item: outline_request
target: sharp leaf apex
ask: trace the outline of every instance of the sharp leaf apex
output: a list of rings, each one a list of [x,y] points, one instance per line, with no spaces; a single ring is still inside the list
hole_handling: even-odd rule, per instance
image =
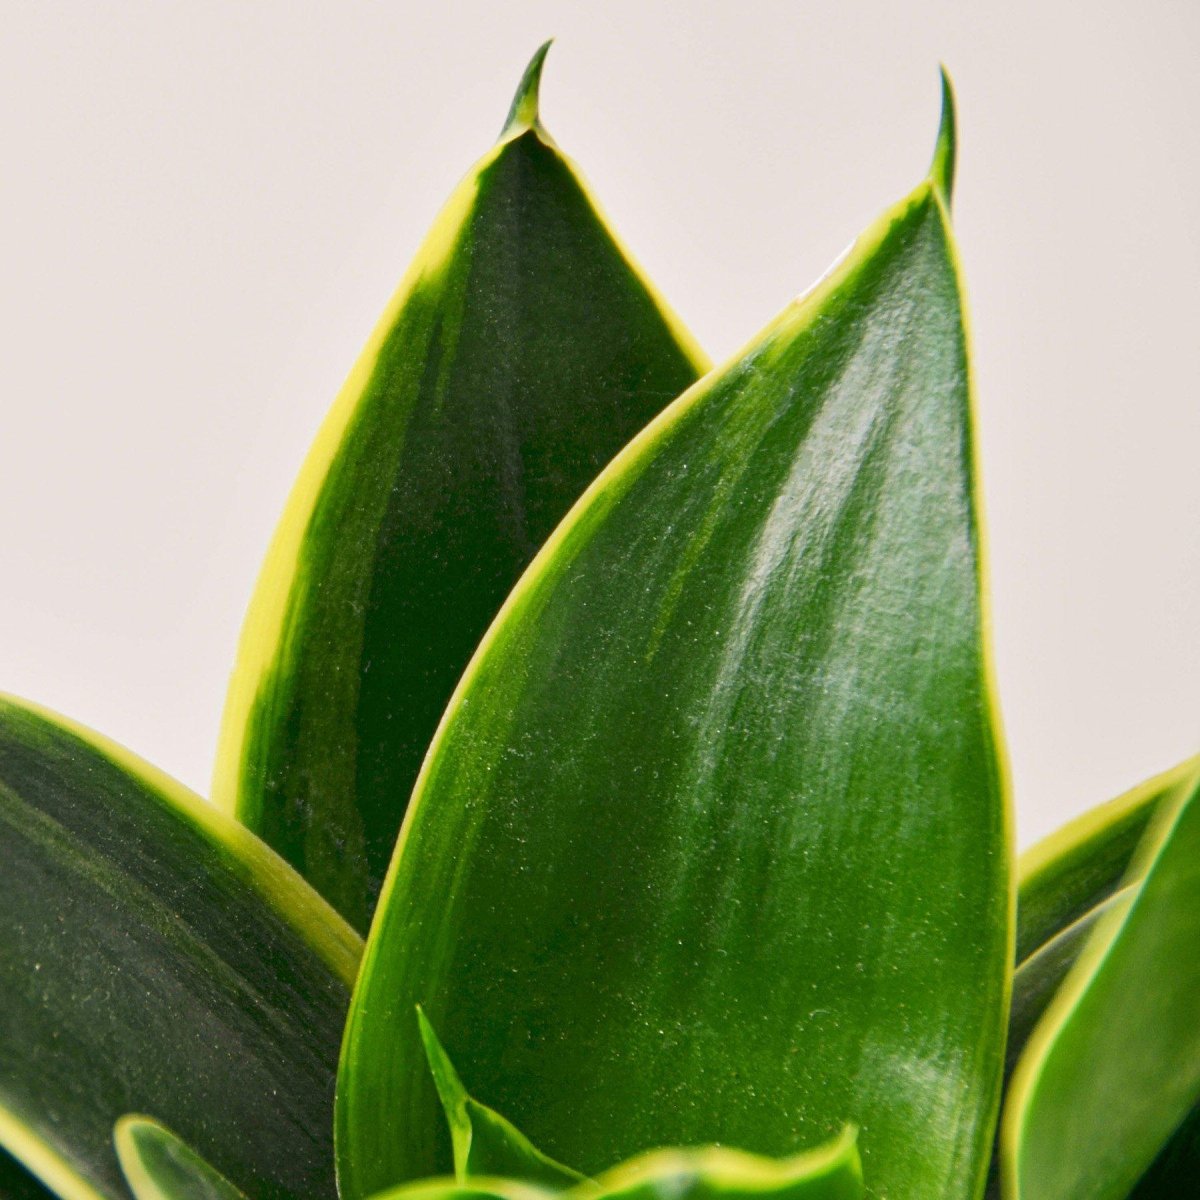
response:
[[[952,81],[944,65],[940,69],[942,97],[941,117],[932,161],[929,174],[934,186],[941,195],[947,206],[951,204],[956,164],[957,144],[955,96]]]
[[[460,1116],[468,1099],[466,1091],[449,1057],[421,1006],[417,1004],[416,1011],[422,1042],[434,1084],[448,1119],[453,1126],[456,1116]]]
[[[540,128],[539,95],[541,76],[546,56],[553,42],[552,38],[546,41],[535,51],[524,72],[517,89],[504,126],[501,132],[501,139],[510,138],[536,126]]]

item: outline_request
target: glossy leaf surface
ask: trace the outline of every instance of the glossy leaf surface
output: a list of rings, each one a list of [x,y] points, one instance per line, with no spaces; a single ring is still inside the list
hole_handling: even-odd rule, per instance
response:
[[[128,1196],[112,1145],[113,1123],[128,1111],[153,1110],[257,1200],[318,1199],[334,1195],[331,1136],[333,1086],[338,1042],[361,944],[351,929],[285,864],[247,831],[177,784],[111,743],[39,710],[0,700],[0,1082],[0,1144],[67,1200]]]
[[[447,1120],[453,1146],[455,1175],[460,1182],[481,1176],[506,1177],[557,1189],[573,1186],[584,1178],[579,1173],[549,1158],[503,1116],[471,1097],[423,1012],[418,1009],[420,1031],[432,1077]]]
[[[410,1010],[422,1002],[476,1097],[502,1111],[549,1154],[590,1174],[653,1146],[717,1142],[780,1158],[856,1123],[871,1196],[951,1198],[976,1194],[998,1097],[1011,948],[1007,810],[986,659],[967,361],[958,272],[941,188],[927,182],[878,221],[813,293],[792,305],[736,359],[689,391],[603,474],[526,574],[463,679],[426,763],[371,936],[343,1050],[338,1106],[339,1177],[347,1200],[449,1167],[450,1155]]]
[[[1018,964],[1102,902],[1121,885],[1133,854],[1161,802],[1200,768],[1200,759],[1190,760],[1149,780],[1117,798],[1086,813],[1025,852],[1020,859],[1017,937],[1017,960]]]
[[[243,1193],[191,1148],[162,1124],[148,1118],[132,1114],[119,1120],[114,1131],[114,1143],[125,1178],[136,1200],[245,1200]]]
[[[1200,1099],[1200,789],[1192,782],[1157,819],[1163,828],[1150,833],[1145,876],[1132,903],[1103,918],[1028,1044],[1014,1075],[1004,1117],[1001,1158],[1006,1195],[1024,1200],[1125,1200]],[[1130,871],[1141,874],[1139,862]]]
[[[213,795],[286,858],[359,929],[365,930],[416,775],[441,713],[478,642],[521,572],[561,517],[613,455],[708,365],[611,234],[575,168],[544,130],[536,106],[543,47],[524,78],[500,144],[473,168],[442,213],[348,380],[310,454],[276,535],[246,623],[225,716]]]

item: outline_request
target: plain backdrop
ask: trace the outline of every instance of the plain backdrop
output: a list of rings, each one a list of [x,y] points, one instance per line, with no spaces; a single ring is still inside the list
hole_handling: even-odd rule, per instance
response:
[[[16,3],[6,0],[0,49],[0,515],[0,688],[42,701],[113,736],[205,792],[228,672],[261,555],[315,428],[444,198],[496,135],[525,60],[545,36],[556,35],[542,90],[545,124],[586,172],[615,226],[714,358],[722,359],[821,273],[866,222],[924,175],[937,123],[939,60],[958,84],[961,139],[956,214],[972,307],[999,678],[1022,843],[1200,748],[1200,399],[1196,381],[1200,282],[1200,7],[1188,0],[1011,0],[1007,4],[815,2],[623,3]]]

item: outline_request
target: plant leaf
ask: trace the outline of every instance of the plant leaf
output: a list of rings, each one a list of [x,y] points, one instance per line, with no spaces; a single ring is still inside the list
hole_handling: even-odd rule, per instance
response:
[[[128,1197],[111,1141],[113,1123],[126,1112],[151,1109],[257,1198],[319,1200],[334,1195],[330,1126],[337,1047],[361,943],[351,929],[289,868],[246,830],[176,783],[113,744],[43,711],[6,698],[0,703],[0,1039],[0,1143],[66,1200]]]
[[[545,1155],[503,1116],[472,1098],[467,1091],[429,1021],[418,1006],[419,1027],[431,1074],[448,1123],[453,1147],[456,1178],[463,1183],[476,1176],[506,1177],[561,1190],[584,1180],[582,1175]]]
[[[650,1151],[601,1175],[593,1184],[583,1184],[567,1194],[573,1200],[719,1200],[859,1200],[864,1195],[862,1169],[857,1146],[857,1130],[849,1128],[830,1143],[785,1159],[772,1159],[717,1146]]]
[[[127,1182],[136,1200],[245,1200],[243,1193],[175,1134],[157,1121],[137,1114],[130,1114],[118,1120],[114,1133],[115,1148]]]
[[[528,1189],[527,1184],[501,1178],[462,1180],[424,1180],[379,1193],[376,1200],[534,1200],[556,1195],[563,1200],[859,1200],[864,1195],[861,1163],[856,1144],[857,1131],[848,1127],[839,1137],[824,1145],[782,1160],[766,1158],[723,1147],[674,1148],[651,1151],[601,1174],[597,1179],[581,1181],[568,1191]]]
[[[1179,788],[1193,778],[1200,765],[1199,756],[1153,778],[1109,802],[1088,811],[1024,853],[1020,858],[1017,921],[1017,957],[1005,1057],[1005,1090],[1029,1038],[1086,945],[1100,919],[1133,899],[1140,880],[1129,877],[1129,866],[1159,807],[1177,798]],[[989,1200],[1000,1195],[998,1134],[987,1189]]]
[[[213,795],[287,859],[361,931],[367,926],[411,789],[436,724],[473,650],[522,570],[568,508],[617,450],[699,375],[708,363],[609,231],[581,177],[545,132],[536,105],[544,46],[524,77],[500,143],[472,169],[439,218],[345,385],[311,450],[275,537],[246,622],[223,724]]]
[[[1099,920],[1083,952],[1026,1047],[1011,1083],[1001,1135],[1001,1169],[1007,1196],[1025,1200],[1124,1200],[1200,1099],[1200,779],[1196,779],[1161,814],[1130,874],[1145,875],[1134,901]]]
[[[1017,933],[1017,963],[1021,962],[1101,903],[1122,884],[1131,858],[1162,800],[1173,795],[1180,783],[1191,779],[1200,767],[1199,756],[1158,775],[1113,800],[1082,815],[1024,853],[1019,862],[1019,887]]]
[[[376,1193],[374,1200],[547,1200],[565,1195],[560,1191],[502,1177],[475,1177],[465,1182],[453,1177],[431,1177]]]
[[[742,355],[691,389],[617,459],[557,531],[509,600],[457,690],[424,768],[370,938],[344,1044],[336,1110],[343,1200],[444,1169],[450,1156],[408,1006],[421,1002],[482,1094],[557,1158],[590,1173],[653,1145],[722,1142],[780,1158],[854,1121],[872,1196],[952,1198],[977,1194],[998,1099],[1011,955],[1008,815],[985,644],[966,347],[955,252],[940,191],[927,181],[880,219],[813,293],[788,308]]]
[[[1139,889],[1135,883],[1111,895],[1024,960],[1015,972],[1006,1049],[1005,1080],[1009,1079],[1030,1036],[1085,947],[1091,935],[1101,920],[1131,903]]]

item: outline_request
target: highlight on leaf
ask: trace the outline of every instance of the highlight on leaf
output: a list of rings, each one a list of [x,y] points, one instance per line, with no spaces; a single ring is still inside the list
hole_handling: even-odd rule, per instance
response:
[[[483,1095],[549,1154],[590,1175],[651,1145],[721,1142],[779,1159],[853,1121],[861,1126],[864,1170],[879,1194],[973,1198],[984,1173],[998,1101],[1010,975],[1010,836],[1007,788],[996,723],[983,600],[969,372],[956,253],[942,192],[928,179],[879,219],[826,279],[769,325],[739,356],[689,389],[619,455],[555,531],[506,603],[458,686],[423,766],[372,929],[347,1028],[336,1103],[340,1185],[347,1200],[448,1169],[450,1140],[434,1128],[438,1102],[409,1013],[419,1001]]]
[[[578,172],[544,128],[539,97],[548,41],[527,65],[497,143],[471,170],[434,225],[318,434],[277,532],[241,640],[218,756],[214,797],[241,825],[119,746],[40,707],[0,698],[0,1200],[978,1200],[1180,1200],[1200,1192],[1200,756],[1074,821],[1013,863],[1008,781],[995,706],[962,281],[950,216],[958,153],[954,90],[943,69],[941,121],[927,177],[869,227],[832,271],[715,371],[610,230]]]

